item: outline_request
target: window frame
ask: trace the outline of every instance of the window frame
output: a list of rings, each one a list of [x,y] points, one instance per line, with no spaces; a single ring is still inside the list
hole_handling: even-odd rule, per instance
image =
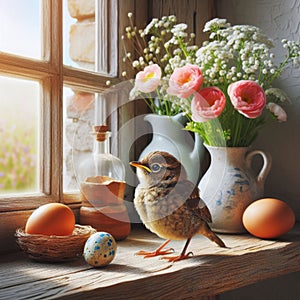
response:
[[[63,65],[63,6],[62,1],[52,0],[43,0],[42,9],[43,20],[42,37],[43,49],[41,60],[0,52],[0,74],[6,76],[12,76],[17,78],[30,79],[39,81],[42,87],[41,124],[41,149],[40,153],[41,171],[40,176],[42,193],[6,195],[0,197],[0,239],[7,243],[0,243],[0,253],[9,249],[15,249],[14,233],[17,227],[22,227],[33,210],[39,206],[51,202],[63,202],[73,208],[76,216],[78,216],[80,201],[78,194],[64,194],[63,187],[63,86],[69,86],[85,91],[99,93],[107,89],[107,81],[114,85],[121,81],[120,75],[124,67],[122,60],[122,48],[119,44],[123,30],[128,24],[127,12],[142,8],[144,13],[139,15],[137,22],[147,18],[147,0],[97,0],[105,7],[108,14],[112,14],[118,21],[113,23],[110,18],[103,20],[101,26],[105,26],[110,40],[110,45],[107,74],[103,74],[79,69]],[[120,122],[125,121],[124,112],[130,118],[134,113],[134,105],[117,108],[117,113],[113,114],[111,122],[115,130],[119,126]],[[120,151],[120,144],[118,140],[125,139],[119,136],[114,139],[115,151]]]
[[[0,52],[0,74],[6,76],[10,76],[36,80],[40,82],[42,88],[41,135],[41,155],[40,160],[41,164],[40,183],[42,193],[6,195],[0,198],[0,213],[5,212],[27,210],[33,209],[43,204],[50,202],[79,203],[77,195],[63,194],[62,182],[63,158],[63,102],[63,86],[71,86],[83,90],[87,90],[91,92],[101,92],[107,88],[106,81],[110,81],[112,85],[119,82],[117,66],[117,59],[116,52],[113,53],[113,57],[109,60],[111,64],[114,62],[114,72],[112,74],[101,74],[74,68],[63,65],[63,8],[62,1],[52,0],[44,0],[42,7],[43,22],[42,35],[43,49],[42,60],[28,58],[8,53]],[[99,0],[107,8],[112,7],[118,11],[119,0]],[[119,24],[112,25],[107,22],[102,24],[107,31],[117,30]],[[116,14],[116,11],[107,9],[107,12]],[[116,41],[111,45],[115,47],[118,38],[114,36]],[[111,70],[110,66],[106,69]]]
[[[99,6],[110,15],[100,23],[104,27],[99,36],[107,37],[108,43],[105,57],[109,58],[106,68],[102,59],[102,66],[105,72],[101,74],[63,65],[63,8],[62,1],[50,0],[42,0],[42,14],[43,18],[42,27],[42,59],[38,60],[8,53],[0,52],[0,75],[36,80],[40,82],[42,94],[41,117],[41,156],[40,187],[43,192],[30,194],[15,194],[0,196],[0,213],[13,211],[30,210],[48,202],[62,202],[67,204],[80,203],[78,194],[64,194],[63,187],[63,87],[68,86],[92,93],[100,93],[107,89],[107,81],[114,85],[120,82],[118,66],[120,61],[118,47],[118,38],[121,34],[118,28],[123,28],[124,16],[118,20],[119,13],[134,7],[135,0],[98,0]],[[112,26],[112,22],[116,22],[117,26]]]

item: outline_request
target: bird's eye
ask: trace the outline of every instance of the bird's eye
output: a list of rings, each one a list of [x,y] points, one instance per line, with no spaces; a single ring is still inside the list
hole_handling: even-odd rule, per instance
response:
[[[155,163],[156,164],[151,165],[151,171],[155,173],[159,172],[161,170],[161,166],[159,164]]]

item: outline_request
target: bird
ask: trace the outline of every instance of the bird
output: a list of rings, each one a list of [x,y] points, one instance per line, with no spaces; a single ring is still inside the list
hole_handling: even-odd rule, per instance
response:
[[[142,250],[136,253],[146,258],[174,253],[174,249],[170,248],[164,249],[171,240],[187,240],[180,255],[161,257],[172,262],[179,261],[188,258],[193,252],[187,252],[188,245],[195,234],[201,234],[217,244],[219,247],[226,247],[225,243],[213,232],[208,224],[212,222],[212,218],[208,208],[200,196],[198,187],[193,183],[187,179],[187,173],[183,165],[174,156],[167,152],[161,151],[152,151],[139,161],[131,161],[130,165],[136,168],[136,172],[139,182],[135,190],[134,197],[134,206],[141,220],[147,229],[154,233],[161,238],[166,240],[163,244],[153,251],[148,251]]]

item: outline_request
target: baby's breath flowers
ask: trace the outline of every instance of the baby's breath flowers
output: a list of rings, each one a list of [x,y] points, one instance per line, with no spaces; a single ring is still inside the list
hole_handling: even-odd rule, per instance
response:
[[[216,85],[227,86],[231,83],[238,80],[251,80],[256,81],[265,89],[270,88],[272,83],[282,72],[285,67],[290,63],[299,66],[300,44],[293,41],[282,40],[283,47],[287,50],[286,58],[277,66],[274,62],[275,55],[270,51],[274,47],[272,40],[263,33],[260,28],[249,25],[237,25],[231,26],[226,19],[220,19],[216,18],[206,23],[203,31],[210,32],[210,36],[209,40],[204,42],[202,47],[200,47],[196,54],[196,63],[205,74],[205,86]]]
[[[286,53],[282,61],[276,65],[275,54],[271,51],[274,46],[272,41],[260,28],[250,25],[232,25],[225,19],[214,18],[206,23],[203,31],[209,33],[209,39],[200,47],[194,44],[195,34],[188,32],[186,23],[178,23],[175,16],[165,16],[160,19],[155,18],[143,29],[138,29],[132,22],[132,13],[127,14],[132,24],[127,27],[122,38],[124,42],[124,59],[137,73],[133,89],[130,94],[130,99],[140,96],[144,97],[153,111],[159,114],[172,115],[182,111],[189,120],[186,129],[200,134],[206,144],[213,146],[236,146],[240,147],[249,146],[254,140],[260,129],[268,120],[270,116],[282,122],[287,120],[287,115],[280,105],[289,100],[285,92],[277,88],[272,87],[274,80],[278,78],[288,66],[299,66],[300,48],[300,43],[283,39],[282,46]],[[133,45],[134,54],[127,50],[126,45],[129,41]]]
[[[287,116],[280,104],[290,100],[285,92],[277,88],[272,87],[272,84],[281,74],[288,65],[299,66],[300,43],[284,39],[281,41],[286,54],[282,62],[276,65],[274,52],[272,52],[273,44],[272,40],[257,27],[249,25],[232,25],[225,19],[216,18],[205,24],[204,31],[209,33],[209,39],[197,50],[195,63],[200,67],[204,77],[203,87],[218,87],[226,96],[227,100],[225,109],[215,119],[208,122],[196,122],[192,119],[186,128],[200,134],[207,145],[220,146],[248,146],[252,143],[261,127],[267,122],[270,115],[280,122],[287,121]],[[230,93],[236,82],[237,90],[246,83],[244,91],[235,100]],[[257,84],[261,89],[260,96],[256,98],[251,82]],[[240,107],[245,107],[247,111],[239,109],[236,105],[237,100]],[[185,111],[188,116],[192,114],[192,109]],[[265,98],[267,102],[257,100]],[[207,107],[203,107],[204,108],[207,114]]]
[[[125,28],[125,33],[122,37],[124,44],[124,52],[123,61],[128,62],[133,69],[137,72],[143,72],[146,67],[154,64],[160,67],[161,71],[160,81],[160,85],[155,88],[152,93],[145,93],[137,87],[141,87],[141,80],[138,81],[139,84],[134,86],[130,94],[130,100],[139,96],[144,98],[149,105],[153,112],[165,115],[174,115],[181,111],[181,106],[176,104],[182,102],[179,98],[176,103],[171,100],[178,97],[171,96],[167,93],[168,83],[170,77],[176,68],[195,63],[198,46],[194,45],[195,33],[187,33],[187,25],[183,23],[177,23],[177,19],[174,15],[164,16],[161,19],[155,18],[143,29],[139,29],[132,23],[133,14],[128,12],[128,15],[131,25]],[[126,46],[130,42],[134,53],[131,53]],[[148,73],[148,78],[144,77],[149,85],[150,80],[149,76],[156,76],[153,74]],[[155,78],[151,78],[153,83]]]

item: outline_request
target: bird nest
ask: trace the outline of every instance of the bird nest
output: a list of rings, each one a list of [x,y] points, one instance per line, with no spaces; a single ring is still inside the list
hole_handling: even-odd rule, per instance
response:
[[[81,257],[83,253],[84,246],[86,241],[96,230],[90,226],[82,226],[76,224],[72,235],[64,236],[49,236],[37,234],[28,234],[24,232],[24,229],[17,229],[15,235],[17,243],[22,250],[27,253],[30,258],[39,261],[60,262],[72,260]]]

